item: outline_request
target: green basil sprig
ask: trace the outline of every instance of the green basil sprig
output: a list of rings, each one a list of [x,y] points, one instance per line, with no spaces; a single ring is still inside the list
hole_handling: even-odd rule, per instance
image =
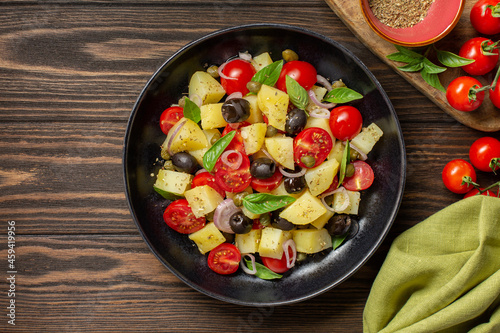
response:
[[[196,123],[200,122],[201,118],[201,111],[197,104],[192,101],[188,98],[186,96],[185,100],[185,104],[183,109],[183,113],[184,117],[189,119],[195,122]]]
[[[265,266],[259,263],[255,262],[255,266],[256,270],[255,276],[256,276],[262,279],[267,280],[278,279],[282,277],[282,275],[274,272],[269,269]],[[251,260],[250,260],[245,257],[242,259],[245,261],[245,265],[251,270],[252,270],[252,264]]]
[[[350,160],[350,149],[349,140],[347,140],[345,146],[341,162],[339,174],[339,182],[337,187],[340,187],[345,177],[346,167]]]
[[[355,100],[364,98],[363,97],[363,95],[349,88],[345,87],[339,87],[333,89],[327,93],[323,100],[324,101],[334,103],[346,103]]]
[[[252,77],[251,81],[257,82],[266,85],[270,86],[274,86],[278,79],[282,69],[283,65],[283,60],[279,60],[272,63],[266,66],[260,70]]]
[[[243,204],[246,209],[255,214],[262,214],[276,210],[286,206],[291,203],[293,203],[296,199],[290,196],[286,195],[273,195],[266,193],[254,193],[248,195],[243,198]]]
[[[291,77],[287,75],[286,78],[286,88],[291,102],[298,108],[302,110],[305,110],[309,102],[309,97],[307,92],[296,80]]]
[[[229,132],[214,143],[206,152],[203,157],[203,166],[207,171],[211,172],[213,169],[218,159],[230,143],[236,134],[235,130]]]

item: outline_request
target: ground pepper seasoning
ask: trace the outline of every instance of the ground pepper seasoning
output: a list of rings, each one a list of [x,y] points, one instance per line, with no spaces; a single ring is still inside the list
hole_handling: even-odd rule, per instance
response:
[[[434,0],[368,0],[369,5],[374,15],[379,19],[381,23],[394,28],[406,28],[411,27],[423,20],[427,14],[430,7]]]

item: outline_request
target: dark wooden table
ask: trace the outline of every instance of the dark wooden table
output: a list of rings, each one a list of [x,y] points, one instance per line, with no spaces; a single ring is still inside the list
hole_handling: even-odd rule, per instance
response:
[[[447,160],[467,157],[469,144],[485,134],[461,125],[443,112],[363,46],[322,0],[285,1],[190,0],[176,1],[47,1],[12,1],[0,3],[0,220],[1,224],[0,267],[0,331],[39,332],[91,331],[286,332],[361,332],[363,309],[373,281],[394,238],[405,230],[460,198],[445,189],[441,181],[441,171]],[[241,24],[261,22],[291,24],[310,29],[338,41],[356,54],[376,76],[394,104],[402,126],[408,159],[405,195],[395,223],[379,250],[357,273],[338,287],[315,298],[298,304],[273,308],[251,308],[224,303],[206,296],[188,287],[166,269],[148,249],[133,221],[125,199],[122,169],[123,139],[128,118],[136,98],[151,75],[176,50],[192,40],[219,29]],[[8,263],[8,221],[15,221],[15,262]],[[15,303],[15,326],[8,324],[9,307],[13,299]],[[15,295],[11,295],[12,284],[5,282],[12,274],[15,278]],[[494,177],[480,174],[479,179],[491,183]]]

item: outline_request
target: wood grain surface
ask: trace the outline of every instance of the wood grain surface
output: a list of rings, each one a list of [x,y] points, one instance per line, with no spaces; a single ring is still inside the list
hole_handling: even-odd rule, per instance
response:
[[[487,96],[480,108],[472,112],[461,112],[451,107],[447,101],[445,93],[432,87],[424,81],[419,73],[404,72],[396,68],[405,64],[388,60],[386,56],[397,51],[394,45],[380,37],[370,28],[363,15],[360,1],[325,0],[332,9],[359,39],[368,48],[391,68],[413,85],[445,112],[466,126],[485,132],[495,132],[500,130],[500,110],[493,105]],[[458,54],[461,46],[469,39],[480,35],[473,28],[470,22],[469,13],[476,0],[466,0],[463,12],[459,21],[451,33],[435,44],[438,49]],[[449,68],[438,76],[445,89],[453,79],[468,74],[460,68]],[[489,85],[493,80],[495,72],[476,77],[483,86]],[[430,59],[437,64],[435,56],[430,52]],[[495,42],[499,36],[488,36]]]
[[[470,144],[485,133],[464,126],[444,112],[375,55],[356,37],[323,0],[288,1],[248,1],[226,0],[209,2],[196,0],[171,1],[79,1],[64,0],[44,3],[35,1],[9,1],[0,3],[0,276],[0,332],[173,332],[361,332],[363,309],[372,284],[392,241],[397,235],[460,198],[444,189],[439,174],[447,161],[454,158],[466,158]],[[376,76],[395,106],[403,131],[408,160],[405,195],[397,218],[387,238],[368,263],[341,285],[313,299],[293,305],[271,308],[253,308],[227,304],[204,295],[187,286],[160,264],[142,239],[128,209],[124,193],[122,166],[123,141],[129,115],[137,97],[149,78],[166,59],[186,43],[216,30],[241,24],[266,22],[293,24],[325,35],[339,42],[355,53]],[[9,284],[7,221],[15,221],[15,277],[16,326],[8,324]],[[493,182],[494,175],[478,174],[484,184]]]

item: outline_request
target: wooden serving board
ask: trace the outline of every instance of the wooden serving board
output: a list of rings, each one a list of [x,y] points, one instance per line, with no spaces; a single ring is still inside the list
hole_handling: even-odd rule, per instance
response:
[[[360,0],[325,0],[333,11],[365,46],[369,48],[372,52],[425,95],[444,111],[461,123],[477,130],[487,132],[500,131],[500,110],[495,107],[486,95],[483,103],[479,109],[471,112],[465,112],[457,111],[448,104],[444,93],[427,84],[421,77],[419,73],[410,73],[401,71],[396,68],[404,64],[391,61],[386,56],[397,51],[394,46],[377,35],[369,26],[363,17]],[[452,52],[458,54],[461,45],[469,39],[480,35],[473,28],[470,22],[469,13],[476,0],[467,0],[459,22],[450,34],[435,44],[438,49]],[[445,89],[454,78],[468,74],[460,68],[450,68],[439,75],[440,80]],[[491,83],[495,74],[494,71],[482,77],[476,77],[484,86]],[[488,36],[493,40],[498,40],[498,36]]]

